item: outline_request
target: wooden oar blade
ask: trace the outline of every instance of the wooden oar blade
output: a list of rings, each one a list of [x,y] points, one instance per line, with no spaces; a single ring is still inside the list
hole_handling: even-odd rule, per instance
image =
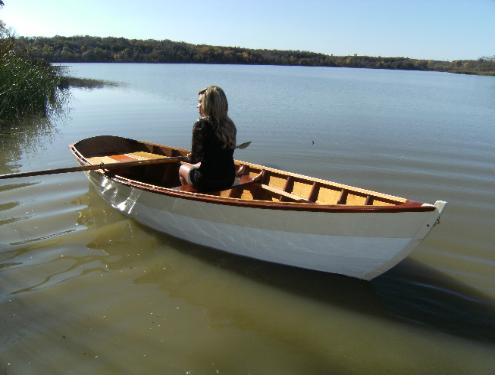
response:
[[[244,149],[248,147],[251,143],[251,141],[247,141],[249,142],[246,142],[236,146],[237,149]]]

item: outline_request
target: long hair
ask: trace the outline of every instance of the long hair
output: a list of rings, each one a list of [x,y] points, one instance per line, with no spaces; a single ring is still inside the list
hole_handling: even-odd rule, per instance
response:
[[[200,105],[202,110],[203,116],[209,120],[213,125],[215,134],[219,140],[223,143],[224,148],[230,149],[234,149],[236,145],[236,128],[234,122],[228,117],[228,102],[224,92],[219,86],[210,86],[198,92],[201,97]]]

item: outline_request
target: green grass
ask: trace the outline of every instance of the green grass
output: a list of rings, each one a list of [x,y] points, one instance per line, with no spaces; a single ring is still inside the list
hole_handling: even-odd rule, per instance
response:
[[[42,61],[36,61],[17,54],[5,45],[8,41],[0,39],[0,125],[17,121],[28,115],[46,115],[59,108],[67,91],[70,87],[87,88],[100,88],[104,86],[117,86],[118,84],[114,82],[90,79],[86,79],[64,76],[63,70]]]
[[[48,112],[59,104],[59,92],[58,87],[61,81],[61,77],[60,73],[46,62],[42,61],[37,61],[18,54],[14,50],[14,42],[10,36],[3,34],[0,39],[0,124],[15,121],[21,119],[24,115],[39,114],[48,114]]]

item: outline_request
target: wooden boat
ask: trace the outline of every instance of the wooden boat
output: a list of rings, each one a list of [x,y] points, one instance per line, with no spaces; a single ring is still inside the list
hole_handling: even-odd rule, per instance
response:
[[[149,227],[187,241],[236,254],[282,264],[345,275],[366,280],[374,278],[402,261],[437,223],[446,202],[438,201],[434,204],[422,203],[390,195],[279,170],[243,161],[235,161],[239,176],[232,187],[223,191],[199,192],[189,186],[181,187],[178,179],[179,157],[187,155],[188,150],[112,136],[99,136],[82,140],[69,147],[80,164],[120,163],[135,160],[157,160],[158,164],[112,169],[101,169],[85,173],[103,199],[116,209]]]

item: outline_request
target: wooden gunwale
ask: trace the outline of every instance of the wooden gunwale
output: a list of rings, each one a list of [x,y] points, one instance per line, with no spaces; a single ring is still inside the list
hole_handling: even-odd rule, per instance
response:
[[[256,200],[252,200],[248,201],[243,199],[231,197],[222,197],[201,193],[179,191],[146,183],[131,179],[118,175],[108,175],[108,171],[102,170],[96,170],[95,173],[105,174],[108,178],[125,185],[158,194],[166,195],[176,198],[191,200],[208,203],[242,207],[247,207],[264,209],[321,212],[358,213],[386,213],[419,212],[431,211],[436,208],[431,205],[423,205],[419,202],[407,200],[403,198],[397,197],[350,186],[323,180],[298,174],[279,170],[247,162],[236,160],[236,164],[246,165],[251,168],[276,173],[311,182],[319,187],[331,184],[336,187],[344,189],[348,189],[353,193],[361,193],[365,196],[371,196],[385,200],[389,200],[398,205],[392,206],[356,206],[316,204],[308,200],[301,202],[279,202]],[[70,145],[71,150],[80,164],[83,165],[90,164],[86,157],[81,154],[74,145]],[[176,149],[171,149],[171,152],[184,152],[188,150]],[[154,146],[163,147],[159,145],[143,142],[143,143]],[[404,202],[398,203],[397,204],[398,199]]]

